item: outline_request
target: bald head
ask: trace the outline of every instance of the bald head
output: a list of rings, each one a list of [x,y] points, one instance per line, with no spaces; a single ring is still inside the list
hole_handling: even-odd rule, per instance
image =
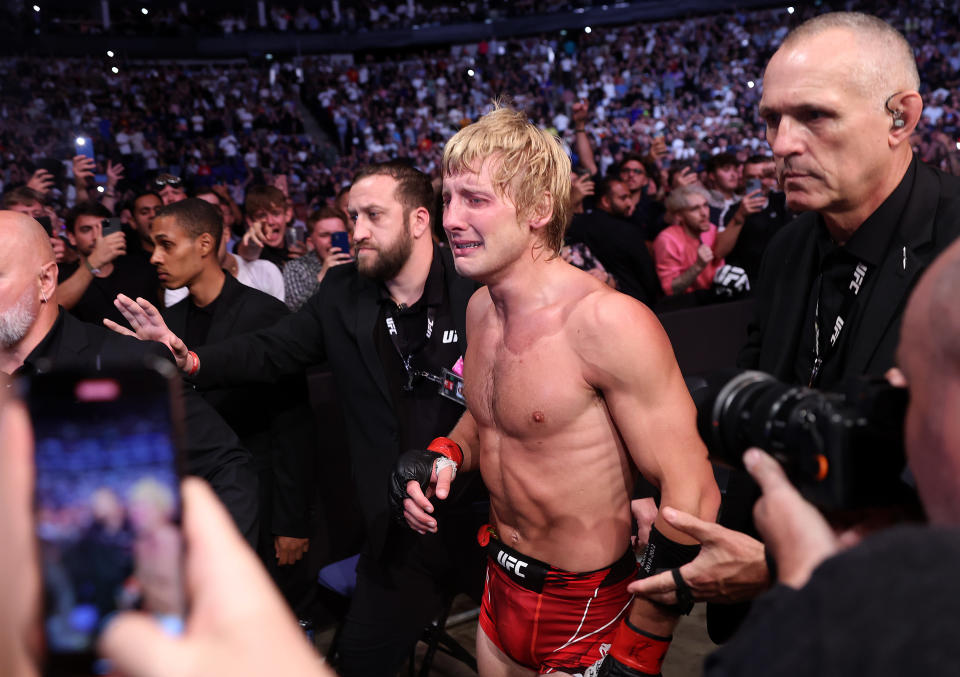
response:
[[[0,213],[0,239],[4,244],[4,248],[14,253],[20,262],[39,265],[55,261],[55,256],[48,236],[42,226],[33,218],[25,214],[3,209]]]
[[[956,300],[957,291],[960,287],[960,241],[956,241],[935,260],[924,275],[911,296],[904,319],[904,338],[923,338],[925,345],[921,348],[925,358],[935,364],[945,380],[960,382],[960,305]]]
[[[815,45],[829,53],[849,50],[858,55],[849,65],[850,84],[866,97],[875,99],[881,104],[892,94],[904,91],[918,91],[920,82],[913,50],[901,33],[879,18],[858,12],[834,12],[820,15],[803,23],[787,35],[774,58]]]

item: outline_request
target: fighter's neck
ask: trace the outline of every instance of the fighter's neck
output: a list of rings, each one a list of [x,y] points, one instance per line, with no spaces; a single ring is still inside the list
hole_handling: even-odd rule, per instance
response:
[[[423,294],[430,271],[433,258],[433,246],[432,241],[427,235],[427,241],[419,241],[415,242],[411,255],[398,273],[392,278],[383,282],[393,301],[398,305],[410,306],[417,302]]]
[[[550,258],[549,253],[538,252],[535,259],[521,260],[494,280],[487,281],[487,286],[491,299],[498,314],[504,318],[514,315],[521,315],[555,303],[557,288],[555,274],[563,261],[558,257]]]
[[[37,346],[46,338],[56,321],[58,314],[58,306],[55,298],[50,299],[48,303],[41,311],[23,339],[16,344],[7,348],[0,348],[0,372],[11,374],[23,365],[24,361]]]

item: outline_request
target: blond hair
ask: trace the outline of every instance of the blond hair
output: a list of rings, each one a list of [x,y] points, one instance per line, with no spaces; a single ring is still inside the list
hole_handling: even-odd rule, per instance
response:
[[[555,256],[563,245],[563,237],[571,217],[570,193],[571,189],[570,174],[571,164],[557,137],[531,124],[524,113],[496,104],[492,111],[458,132],[445,146],[442,164],[443,177],[466,173],[479,173],[484,162],[491,159],[496,162],[490,168],[494,188],[501,197],[507,197],[515,204],[519,220],[549,215],[551,219],[542,230],[544,243]]]

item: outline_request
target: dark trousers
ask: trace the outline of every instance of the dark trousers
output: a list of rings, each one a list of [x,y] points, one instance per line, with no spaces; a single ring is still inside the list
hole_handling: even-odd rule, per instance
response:
[[[460,528],[456,544],[445,542],[440,535],[421,535],[393,527],[383,554],[377,555],[366,550],[361,553],[357,569],[357,583],[339,639],[340,662],[337,669],[341,677],[395,677],[418,640],[425,626],[439,614],[445,602],[459,592],[465,592],[478,598],[482,588],[485,557],[471,530]]]

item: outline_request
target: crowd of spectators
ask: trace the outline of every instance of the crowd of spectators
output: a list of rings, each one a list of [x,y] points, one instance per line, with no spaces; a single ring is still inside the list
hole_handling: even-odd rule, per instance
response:
[[[264,3],[262,14],[258,3],[186,3],[114,4],[110,6],[109,25],[105,27],[101,6],[79,4],[50,11],[48,16],[34,11],[28,6],[22,16],[10,19],[44,32],[119,35],[183,36],[188,35],[231,35],[251,33],[353,33],[418,28],[557,13],[609,4],[593,0],[562,2],[555,0],[472,0],[454,3],[434,0],[362,0],[347,2],[324,1],[316,3]]]
[[[507,97],[541,126],[554,129],[574,150],[572,104],[585,99],[593,111],[587,126],[601,175],[627,152],[647,153],[654,139],[662,136],[667,144],[662,169],[674,161],[692,161],[699,169],[708,156],[729,151],[741,160],[765,149],[762,125],[756,116],[764,61],[786,32],[791,16],[782,8],[580,32],[534,36],[420,50],[399,55],[307,56],[290,63],[217,63],[199,64],[119,63],[118,74],[111,71],[116,61],[8,59],[0,64],[6,83],[0,116],[4,187],[24,182],[44,158],[69,159],[73,137],[84,133],[92,138],[103,175],[106,159],[124,163],[130,184],[140,186],[147,175],[161,168],[200,186],[223,182],[233,188],[235,201],[242,202],[243,182],[287,174],[296,203],[335,196],[358,165],[403,155],[434,177],[445,138],[484,112],[494,98]],[[954,172],[960,170],[955,141],[960,132],[960,30],[947,20],[949,9],[927,0],[907,16],[898,7],[882,2],[878,9],[920,47],[917,54],[927,105],[915,145],[923,160]],[[306,105],[329,136],[305,135],[300,102]]]

